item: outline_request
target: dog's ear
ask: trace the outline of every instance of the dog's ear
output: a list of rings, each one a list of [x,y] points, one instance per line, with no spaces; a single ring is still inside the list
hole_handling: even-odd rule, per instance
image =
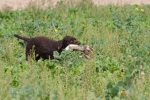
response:
[[[65,37],[62,41],[63,41],[63,44],[68,44],[66,43],[70,40],[69,39]]]
[[[62,44],[59,44],[57,48],[59,51],[62,47]]]
[[[59,41],[57,45],[57,49],[60,50],[61,49],[63,45],[63,41]]]
[[[64,49],[69,45],[69,41],[64,39],[62,43],[62,48]]]

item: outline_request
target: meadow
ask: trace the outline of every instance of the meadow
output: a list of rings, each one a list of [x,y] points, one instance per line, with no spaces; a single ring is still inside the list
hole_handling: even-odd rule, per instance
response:
[[[148,100],[150,97],[150,29],[150,5],[144,5],[140,4],[119,6],[110,5],[104,6],[96,6],[87,0],[79,3],[71,2],[67,4],[63,2],[58,2],[56,6],[43,9],[30,5],[27,9],[12,11],[7,8],[0,12],[0,99],[3,100]],[[80,58],[79,59],[80,51],[65,51],[60,55],[55,51],[55,57],[61,59],[60,61],[54,60],[44,60],[34,61],[34,57],[29,63],[25,59],[25,45],[24,41],[16,39],[13,35],[15,34],[30,37],[38,36],[42,35],[56,40],[60,40],[67,35],[71,35],[77,38],[81,43],[81,45],[89,45],[94,49],[90,59]]]

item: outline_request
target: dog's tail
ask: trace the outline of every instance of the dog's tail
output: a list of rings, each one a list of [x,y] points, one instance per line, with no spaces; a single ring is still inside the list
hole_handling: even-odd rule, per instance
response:
[[[14,36],[27,42],[30,38],[25,37],[17,35],[18,34],[14,34]]]

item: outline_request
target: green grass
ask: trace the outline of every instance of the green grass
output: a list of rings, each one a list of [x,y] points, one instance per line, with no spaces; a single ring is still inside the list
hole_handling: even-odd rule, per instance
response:
[[[150,71],[150,28],[150,5],[135,5],[115,6],[111,5],[103,6],[95,6],[89,2],[76,3],[76,6],[73,6],[73,2],[66,4],[62,2],[59,3],[53,8],[42,9],[34,7],[30,7],[23,10],[15,10],[17,11],[6,10],[0,12],[0,66],[0,99],[7,100],[73,100],[121,100],[148,100],[150,97],[150,79],[149,75]],[[94,50],[89,60],[78,57],[81,52],[64,51],[60,56],[56,54],[54,55],[61,58],[61,61],[51,60],[46,60],[44,61],[40,60],[37,62],[33,60],[29,62],[25,61],[25,46],[24,42],[15,38],[12,34],[19,34],[23,36],[32,37],[41,35],[58,40],[63,38],[66,35],[72,35],[81,41],[82,45],[90,45]],[[124,89],[126,94],[127,95],[120,95]],[[144,12],[140,11],[144,8]]]

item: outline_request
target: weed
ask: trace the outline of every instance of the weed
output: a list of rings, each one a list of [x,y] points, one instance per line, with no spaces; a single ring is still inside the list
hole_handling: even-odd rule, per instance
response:
[[[126,99],[130,100],[137,99],[149,99],[150,97],[148,93],[150,92],[149,85],[150,77],[149,79],[150,51],[150,37],[149,33],[150,19],[149,5],[132,5],[116,6],[112,5],[102,6],[95,6],[88,0],[81,1],[83,2],[69,1],[67,5],[64,1],[60,1],[53,9],[52,7],[43,9],[32,6],[23,10],[17,10],[15,11],[7,10],[0,12],[0,69],[1,73],[0,97],[2,99],[19,99],[23,100],[30,99],[54,100],[61,99],[59,100],[70,99],[81,100],[88,99],[86,100],[95,99]],[[24,42],[16,40],[12,35],[16,33],[31,37],[42,35],[59,40],[63,38],[66,35],[72,35],[81,41],[82,45],[91,45],[94,49],[91,59],[88,60],[83,58],[78,58],[81,52],[72,50],[64,51],[60,54],[58,52],[54,52],[55,60],[42,60],[36,61],[32,60],[29,62],[25,61],[25,56],[24,52],[25,46]],[[34,58],[34,51],[33,53],[33,60]]]

